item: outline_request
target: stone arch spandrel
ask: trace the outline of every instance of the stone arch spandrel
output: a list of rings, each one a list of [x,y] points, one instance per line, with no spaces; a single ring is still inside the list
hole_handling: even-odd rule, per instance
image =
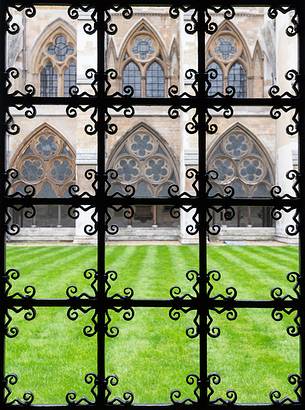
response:
[[[114,169],[119,173],[118,182],[124,185],[132,184],[136,188],[145,182],[151,191],[152,196],[158,196],[162,189],[165,185],[169,186],[173,184],[177,184],[179,180],[179,165],[177,160],[168,143],[154,130],[145,123],[140,123],[130,130],[115,144],[110,153],[107,163],[107,169]]]
[[[37,74],[37,68],[39,65],[39,60],[42,49],[44,45],[48,40],[49,38],[57,33],[61,32],[67,35],[67,37],[72,39],[76,44],[76,31],[73,26],[71,26],[68,22],[61,18],[58,18],[46,26],[43,31],[36,40],[34,44],[32,49],[31,64],[30,71],[35,74]]]
[[[245,196],[250,196],[254,195],[258,188],[264,185],[266,189],[269,193],[275,181],[275,172],[274,165],[266,149],[256,136],[248,129],[238,122],[224,132],[212,145],[209,150],[207,155],[208,169],[217,171],[219,177],[215,181],[216,185],[221,186],[233,186],[239,184],[243,186]]]
[[[12,189],[16,191],[26,185],[33,185],[38,196],[48,191],[58,197],[67,196],[69,187],[75,183],[76,159],[76,154],[74,149],[67,139],[59,132],[47,123],[43,123],[38,127],[28,136],[24,140],[14,154],[10,162],[10,168],[18,170],[18,177],[12,182]]]

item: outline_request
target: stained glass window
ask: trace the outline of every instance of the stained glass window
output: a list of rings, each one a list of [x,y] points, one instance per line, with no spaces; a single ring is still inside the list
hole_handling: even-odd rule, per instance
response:
[[[146,93],[147,97],[164,97],[164,82],[165,80],[164,75],[164,71],[162,67],[159,63],[155,62],[154,62],[148,67],[146,77]]]
[[[123,74],[123,89],[127,86],[128,86],[132,87],[133,91],[133,96],[136,97],[140,97],[141,95],[141,76],[140,71],[138,67],[134,62],[129,62],[124,69]]]
[[[152,40],[151,38],[147,37],[137,37],[135,40],[134,45],[132,49],[132,51],[139,59],[144,60],[145,60],[151,56],[154,52],[155,51],[153,47]]]
[[[76,64],[73,60],[69,65],[64,72],[64,96],[69,96],[69,91],[71,87],[76,85]]]
[[[208,79],[211,85],[208,91],[208,95],[211,96],[215,95],[217,93],[222,93],[224,92],[223,73],[221,68],[217,63],[213,62],[208,66],[207,70],[216,70],[214,71],[210,71],[208,74]],[[215,75],[216,73],[216,77],[215,79]]]
[[[231,68],[228,74],[228,85],[234,87],[235,91],[235,97],[239,98],[243,98],[247,97],[247,79],[246,72],[243,66],[239,63],[235,63]]]
[[[237,49],[234,38],[227,36],[221,36],[223,37],[219,37],[216,41],[215,53],[223,60],[228,60],[235,56],[236,52],[237,54]]]
[[[72,54],[74,53],[74,49],[72,45],[68,43],[66,38],[64,35],[60,35],[55,38],[55,39],[54,43],[48,46],[48,53],[56,58],[58,61],[63,62],[66,58],[67,56]]]
[[[51,62],[48,62],[42,69],[40,75],[40,93],[42,97],[55,97],[57,96],[58,88],[58,77],[56,69],[53,66]]]

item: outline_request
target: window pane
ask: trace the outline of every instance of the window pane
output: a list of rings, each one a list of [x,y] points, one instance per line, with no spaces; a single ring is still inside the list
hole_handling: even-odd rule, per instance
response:
[[[164,97],[164,73],[163,69],[160,64],[159,65],[156,61],[149,66],[149,67],[147,71],[146,80],[146,91],[147,97]]]
[[[238,63],[235,63],[231,68],[228,75],[228,85],[234,87],[235,89],[235,97],[239,98],[243,98],[247,97],[247,80],[246,73],[242,65]]]
[[[208,95],[211,96],[215,95],[217,93],[223,93],[223,75],[222,71],[220,67],[217,63],[213,62],[208,66],[207,70],[211,69],[215,70],[217,74],[215,79],[215,75],[214,71],[210,72],[208,75],[208,79],[211,84],[210,88],[208,91]]]
[[[57,73],[53,66],[51,62],[48,62],[45,66],[41,71],[40,78],[40,92],[42,97],[57,97],[58,79]]]
[[[134,92],[133,95],[135,97],[140,97],[141,95],[141,78],[140,71],[138,67],[135,63],[131,62],[126,65],[126,66],[123,72],[123,89],[127,86],[131,86]]]
[[[56,37],[55,42],[48,47],[48,52],[50,55],[54,55],[58,61],[63,62],[66,58],[69,55],[73,54],[74,50],[73,46],[71,44],[67,43],[67,38],[63,35],[61,35]]]
[[[69,91],[71,87],[76,85],[76,64],[75,62],[71,62],[66,70],[65,69],[64,76],[64,96],[69,96]]]

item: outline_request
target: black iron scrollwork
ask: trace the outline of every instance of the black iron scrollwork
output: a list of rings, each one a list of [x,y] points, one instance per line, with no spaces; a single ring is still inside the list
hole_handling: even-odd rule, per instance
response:
[[[212,17],[211,12],[215,14],[222,13],[222,17],[226,20],[230,20],[234,18],[235,14],[235,11],[233,7],[210,6],[209,6],[206,10],[205,15],[205,32],[210,35],[214,34],[218,30],[218,26],[216,22],[212,21]]]
[[[219,397],[215,399],[212,397],[215,393],[215,391],[213,387],[213,385],[218,385],[221,383],[221,379],[219,375],[216,373],[212,373],[208,375],[207,383],[208,393],[208,397],[209,403],[215,405],[215,404],[220,405],[220,404],[227,405],[232,405],[236,403],[237,399],[237,393],[233,390],[227,390],[226,395],[227,399],[222,399],[224,398]]]
[[[85,377],[85,383],[89,385],[93,384],[90,390],[90,391],[93,397],[93,400],[89,400],[87,397],[83,397],[77,400],[77,394],[75,391],[71,391],[66,394],[66,400],[67,404],[72,405],[85,405],[83,404],[91,405],[95,404],[97,398],[97,394],[98,380],[97,375],[93,373],[87,373]]]
[[[14,35],[18,34],[20,32],[20,28],[19,24],[15,21],[14,20],[12,12],[11,14],[11,9],[14,9],[19,12],[24,12],[25,17],[31,18],[35,16],[36,14],[36,9],[34,5],[18,4],[10,4],[10,5],[7,10],[6,15],[6,30],[9,34]]]
[[[296,135],[299,131],[299,115],[297,110],[292,106],[280,106],[276,105],[271,108],[270,113],[271,118],[276,120],[280,118],[282,114],[282,112],[287,113],[293,110],[294,112],[291,119],[292,123],[288,124],[286,128],[286,131],[288,135],[292,136]]]
[[[106,294],[108,301],[108,308],[105,315],[106,316],[105,325],[105,334],[111,338],[115,337],[119,334],[119,330],[117,326],[110,326],[111,318],[109,310],[112,310],[118,313],[124,312],[122,316],[125,321],[129,321],[133,319],[135,313],[132,307],[126,303],[131,300],[134,294],[133,289],[129,288],[125,288],[123,291],[123,295],[116,293],[110,295],[111,287],[111,282],[114,282],[118,278],[117,272],[113,271],[108,271],[105,275],[105,284]],[[125,305],[120,306],[116,306],[114,302],[118,300],[125,301]]]
[[[88,306],[76,305],[74,302],[82,300],[95,300],[97,294],[97,290],[96,283],[97,285],[98,275],[96,269],[87,269],[84,273],[85,279],[91,281],[90,286],[94,294],[89,294],[85,292],[77,295],[78,291],[77,287],[73,285],[67,288],[66,293],[71,302],[71,306],[67,309],[67,316],[70,320],[74,321],[79,318],[79,312],[86,314],[92,312],[91,320],[92,324],[87,325],[83,328],[83,332],[85,336],[90,337],[94,336],[97,332],[97,313],[94,307],[90,305]]]
[[[17,300],[15,299],[31,300],[35,295],[36,291],[33,286],[29,285],[24,288],[24,294],[19,292],[11,293],[13,287],[12,280],[15,281],[20,277],[20,273],[14,269],[9,269],[6,273],[4,277],[5,285],[5,296],[7,300]],[[33,320],[36,316],[36,309],[32,306],[11,306],[5,313],[6,318],[5,323],[5,333],[7,337],[12,338],[16,337],[19,333],[19,329],[15,326],[11,326],[12,321],[13,319],[10,310],[17,314],[24,311],[24,318],[28,321]]]
[[[5,195],[6,199],[21,198],[25,200],[32,198],[35,194],[35,190],[34,186],[30,185],[26,185],[23,187],[23,191],[14,191],[12,188],[12,181],[18,179],[19,174],[17,170],[11,168],[6,171],[5,176],[6,182]],[[6,233],[10,235],[17,235],[20,231],[20,226],[13,222],[13,219],[11,214],[10,209],[14,209],[15,211],[19,211],[25,208],[24,216],[29,219],[34,217],[36,213],[35,206],[31,205],[25,203],[20,205],[14,204],[10,204],[5,210],[5,225]]]
[[[71,19],[78,19],[80,14],[80,11],[84,13],[90,13],[90,19],[93,20],[89,23],[84,24],[84,32],[89,35],[91,35],[95,33],[97,29],[97,10],[93,7],[90,5],[83,5],[79,3],[73,5],[68,8],[68,14]]]
[[[134,397],[133,393],[128,391],[123,393],[123,398],[116,397],[111,399],[112,392],[110,388],[111,387],[115,387],[119,382],[119,378],[115,375],[110,375],[106,378],[105,382],[106,388],[106,396],[105,396],[107,404],[114,405],[130,405],[134,402]]]
[[[180,5],[178,6],[171,6],[169,10],[169,14],[172,19],[175,19],[179,18],[180,14],[180,10],[185,13],[190,13],[190,22],[185,23],[185,32],[188,34],[192,35],[196,33],[198,29],[198,25],[197,10],[195,9],[191,6],[184,5]]]
[[[271,98],[279,98],[277,99],[286,98],[294,98],[299,97],[299,75],[297,71],[295,70],[289,70],[285,75],[285,79],[289,81],[291,81],[291,85],[293,93],[287,91],[279,95],[280,91],[280,87],[276,85],[274,85],[269,89],[268,93]]]
[[[186,381],[188,385],[195,385],[194,392],[195,399],[189,398],[187,398],[183,400],[178,400],[181,398],[182,394],[180,390],[175,390],[171,392],[170,397],[171,403],[176,404],[185,405],[195,404],[199,402],[200,398],[200,380],[198,376],[194,374],[190,374],[186,377]]]
[[[268,15],[270,19],[276,19],[279,13],[285,14],[294,13],[291,19],[291,24],[286,28],[286,32],[287,36],[291,37],[295,36],[298,32],[298,17],[296,9],[292,6],[279,6],[275,7],[270,7],[268,10]]]
[[[16,90],[11,93],[10,94],[10,90],[13,86],[13,82],[11,81],[17,79],[20,77],[20,73],[18,69],[14,67],[11,67],[6,70],[6,90],[7,94],[11,97],[31,97],[35,95],[35,87],[31,84],[26,84],[24,88],[26,93],[22,93],[21,91],[17,90]]]
[[[292,216],[293,224],[288,224],[285,229],[285,232],[290,236],[294,236],[298,234],[300,226],[299,217],[300,210],[294,206],[292,202],[291,205],[285,205],[280,207],[274,206],[271,212],[272,218],[277,221],[281,219],[282,215],[282,211],[288,213],[294,211],[294,215]],[[292,185],[291,189],[294,194],[286,193],[281,195],[283,189],[279,186],[274,186],[271,190],[271,194],[274,199],[288,200],[292,200],[300,198],[299,186],[300,182],[300,173],[296,170],[289,170],[286,175],[287,179],[294,182]]]
[[[283,295],[283,291],[280,287],[274,288],[271,292],[271,296],[274,301],[279,302],[279,306],[278,306],[273,309],[271,314],[273,319],[276,321],[282,321],[284,314],[290,315],[295,312],[296,312],[294,319],[294,325],[287,326],[287,331],[288,335],[295,337],[300,335],[300,329],[301,325],[300,316],[297,305],[290,307],[285,306],[285,302],[295,302],[297,303],[300,299],[300,283],[301,275],[296,272],[290,272],[287,276],[287,280],[291,283],[295,284],[293,288],[296,297],[289,294]]]
[[[69,187],[69,193],[73,198],[80,199],[88,199],[92,203],[86,204],[79,204],[76,206],[71,206],[68,211],[71,218],[76,219],[80,216],[80,209],[85,212],[91,211],[90,218],[92,222],[91,224],[86,224],[83,231],[88,235],[96,235],[98,228],[98,213],[95,202],[97,195],[99,182],[105,188],[105,195],[110,198],[131,198],[135,192],[135,188],[130,185],[126,185],[124,188],[126,195],[119,192],[110,193],[112,186],[112,181],[116,180],[118,174],[116,170],[110,169],[101,177],[98,174],[94,169],[88,169],[85,173],[85,178],[89,181],[91,181],[91,190],[80,193],[81,189],[78,185],[73,185]],[[105,208],[105,218],[101,218],[100,223],[103,228],[108,234],[113,235],[117,233],[119,229],[117,225],[110,223],[111,219],[110,209],[117,212],[124,209],[124,216],[129,219],[132,218],[134,212],[132,207],[128,205],[108,205],[110,206]]]
[[[16,385],[18,381],[18,377],[14,374],[8,374],[10,375],[6,375],[4,379],[5,393],[4,401],[6,405],[14,406],[12,405],[28,406],[32,404],[34,400],[34,396],[32,392],[25,392],[22,399],[16,398],[18,399],[11,399],[12,392],[12,388],[9,386],[13,386]]]
[[[297,374],[292,374],[288,377],[288,381],[290,384],[295,386],[293,390],[296,396],[297,400],[294,400],[287,396],[283,398],[281,392],[276,390],[271,392],[270,395],[270,399],[273,404],[279,405],[300,404],[301,402],[301,392],[302,378]]]
[[[181,316],[181,312],[185,314],[195,309],[195,316],[193,320],[194,326],[187,328],[186,333],[189,338],[196,338],[200,333],[200,326],[198,306],[199,296],[200,276],[197,271],[191,270],[186,273],[187,280],[194,283],[192,287],[193,292],[191,293],[182,294],[182,291],[180,287],[174,287],[170,289],[170,295],[175,303],[169,310],[169,315],[172,320],[178,320]],[[231,286],[226,289],[226,295],[218,294],[214,296],[212,294],[214,287],[212,283],[220,280],[221,275],[218,271],[214,270],[207,273],[205,280],[207,287],[207,294],[209,303],[217,301],[225,302],[218,306],[212,306],[207,314],[208,318],[207,323],[207,334],[214,339],[220,335],[220,328],[212,326],[213,320],[210,311],[213,311],[219,314],[226,312],[226,316],[228,320],[235,320],[237,317],[237,311],[230,303],[235,300],[237,296],[237,290]],[[187,305],[182,302],[189,301],[194,302]]]

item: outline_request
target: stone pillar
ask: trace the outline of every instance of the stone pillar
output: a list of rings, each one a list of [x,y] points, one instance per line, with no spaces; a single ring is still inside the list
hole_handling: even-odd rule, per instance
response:
[[[292,182],[286,178],[286,173],[296,167],[294,156],[295,147],[297,147],[297,136],[291,136],[287,133],[286,128],[288,124],[292,123],[292,117],[295,112],[291,111],[287,113],[282,113],[281,117],[276,122],[276,184],[282,188],[282,193],[294,195],[292,188]],[[285,79],[285,74],[290,70],[297,68],[297,36],[293,37],[288,37],[285,31],[291,22],[291,16],[279,13],[276,23],[276,40],[277,70],[277,81],[282,93],[287,91],[292,92],[290,82]],[[276,222],[276,239],[283,242],[294,243],[298,240],[296,236],[288,236],[285,231],[286,227],[290,224],[293,224],[293,213],[288,213],[282,212],[282,218]]]
[[[191,186],[195,179],[190,180],[186,178],[186,173],[188,169],[193,168],[198,169],[198,134],[193,135],[186,132],[185,126],[191,119],[194,114],[194,110],[192,110],[187,113],[181,113],[180,121],[181,143],[181,153],[180,160],[181,166],[180,170],[181,178],[180,186],[182,191],[188,192],[192,195],[196,194]],[[190,21],[190,14],[181,15],[180,22],[180,92],[187,92],[191,94],[194,92],[191,88],[193,80],[189,80],[185,78],[185,74],[188,69],[197,69],[197,48],[196,35],[190,35],[185,33],[185,24]],[[195,210],[191,210],[188,212],[181,211],[181,230],[180,234],[182,243],[198,243],[198,235],[189,235],[186,231],[187,225],[194,225],[194,221],[192,220]]]
[[[78,110],[78,114],[75,120],[76,122],[76,182],[80,189],[80,193],[85,191],[93,194],[91,185],[93,181],[86,179],[85,174],[88,169],[96,170],[97,160],[97,135],[87,135],[84,128],[88,124],[94,125],[90,118],[93,111],[89,110],[86,114]],[[93,95],[93,91],[90,85],[93,79],[87,79],[85,75],[86,70],[90,68],[96,69],[96,34],[92,35],[85,34],[83,27],[87,23],[92,23],[88,13],[81,13],[77,23],[77,84],[81,92],[86,91]],[[96,241],[96,235],[91,236],[84,233],[84,229],[86,225],[93,225],[91,218],[94,210],[83,211],[79,209],[80,215],[76,221],[76,225],[74,243],[88,243]]]

